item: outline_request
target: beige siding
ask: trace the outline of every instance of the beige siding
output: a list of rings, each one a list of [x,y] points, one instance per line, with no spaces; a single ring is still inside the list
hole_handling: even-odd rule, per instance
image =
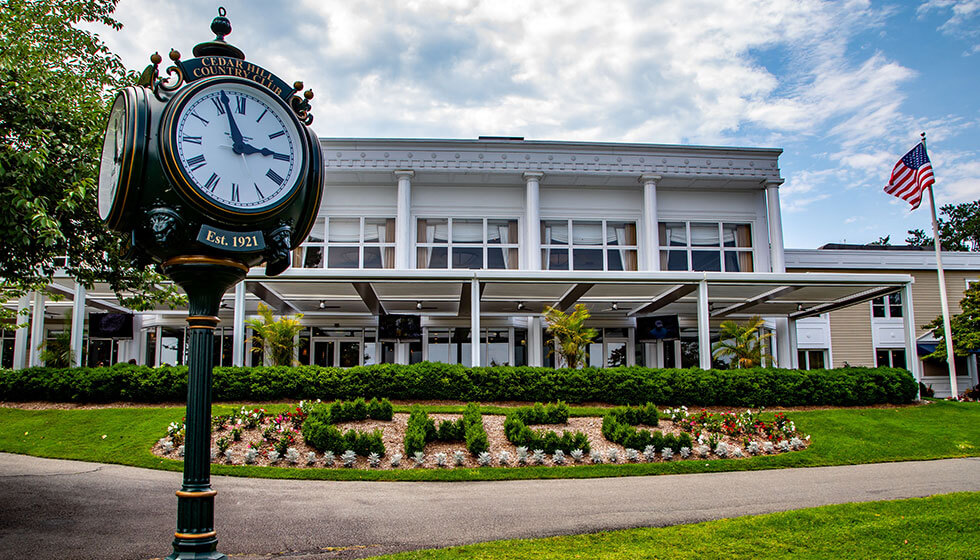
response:
[[[833,360],[833,367],[843,367],[845,361],[852,366],[874,366],[875,358],[872,337],[870,310],[870,304],[864,303],[830,313],[831,349]]]

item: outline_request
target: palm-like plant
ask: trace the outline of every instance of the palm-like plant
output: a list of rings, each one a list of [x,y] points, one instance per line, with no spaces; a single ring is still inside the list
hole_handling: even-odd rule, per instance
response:
[[[588,355],[586,349],[598,333],[596,329],[585,327],[584,323],[591,315],[583,304],[576,304],[574,311],[568,314],[549,306],[544,309],[544,317],[548,325],[547,331],[555,337],[558,343],[558,351],[566,363],[567,367],[575,369],[584,364]]]
[[[65,313],[64,317],[66,328],[52,338],[41,342],[38,348],[41,351],[39,355],[40,360],[48,367],[57,368],[67,368],[73,366],[75,361],[75,354],[71,346],[71,333],[68,326],[72,325],[72,312],[70,310]]]
[[[246,324],[252,328],[253,334],[251,341],[260,343],[257,345],[253,344],[252,351],[257,352],[265,351],[271,364],[277,366],[288,366],[294,363],[293,355],[296,337],[303,328],[300,322],[303,315],[299,314],[293,317],[282,317],[275,319],[270,308],[260,303],[258,309],[260,318],[246,320]]]
[[[744,324],[729,320],[721,323],[720,342],[713,344],[713,357],[718,358],[731,357],[731,367],[738,368],[751,368],[772,363],[772,358],[766,348],[765,341],[772,336],[772,333],[762,333],[764,321],[760,316],[753,316]]]

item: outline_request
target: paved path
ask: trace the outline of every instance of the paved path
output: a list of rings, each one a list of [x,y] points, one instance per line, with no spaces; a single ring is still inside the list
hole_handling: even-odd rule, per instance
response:
[[[446,483],[297,481],[214,477],[219,550],[236,560],[359,558],[395,551],[446,546],[509,538],[524,538],[646,526],[662,526],[839,503],[917,497],[957,491],[980,491],[980,458],[748,472],[573,480]],[[170,550],[180,473],[89,463],[44,459],[0,453],[0,549],[5,557],[44,559],[144,559],[164,557]]]

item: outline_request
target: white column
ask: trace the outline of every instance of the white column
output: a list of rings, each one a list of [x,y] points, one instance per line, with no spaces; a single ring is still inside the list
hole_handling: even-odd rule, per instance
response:
[[[543,364],[543,347],[542,320],[540,316],[532,316],[527,318],[528,338],[528,366],[541,367]]]
[[[40,355],[40,347],[44,340],[44,319],[45,297],[43,291],[35,291],[34,297],[31,326],[30,347],[30,356],[29,367],[41,366]]]
[[[792,368],[792,357],[790,328],[788,318],[784,317],[774,317],[776,336],[776,363],[777,367],[786,368]]]
[[[478,279],[474,278],[471,282],[471,363],[472,367],[481,367],[480,359],[481,355],[480,340],[480,284]]]
[[[410,269],[412,247],[411,242],[411,180],[414,175],[414,170],[395,170],[395,175],[398,181],[397,196],[396,227],[395,252],[395,269]]]
[[[14,360],[13,369],[22,369],[27,366],[29,353],[29,322],[28,317],[30,305],[30,295],[26,294],[19,298],[18,302],[16,323],[21,326],[17,328],[15,336]]]
[[[659,229],[657,215],[657,182],[661,179],[661,175],[645,174],[639,178],[643,185],[642,228],[642,236],[640,244],[642,250],[641,265],[641,270],[660,271],[659,246]]]
[[[770,257],[771,271],[781,273],[785,272],[783,233],[778,188],[782,181],[766,181],[765,184],[768,218],[768,223],[770,247]]]
[[[787,319],[788,326],[787,330],[788,336],[789,367],[795,369],[799,369],[798,342],[797,320],[793,319]]]
[[[246,281],[242,280],[235,287],[234,307],[233,312],[233,366],[240,367],[244,365],[244,357],[245,307]]]
[[[82,354],[84,334],[85,311],[86,301],[86,288],[80,283],[76,283],[74,293],[70,338],[70,343],[72,351],[74,355],[73,366],[79,368],[82,364]]]
[[[525,172],[523,176],[526,186],[525,219],[525,236],[522,245],[524,256],[524,269],[529,270],[542,270],[541,258],[540,221],[540,182],[545,174],[541,172]]]
[[[710,332],[709,313],[708,290],[707,282],[703,280],[699,282],[697,303],[698,307],[698,331],[699,353],[699,362],[700,368],[706,370],[711,368],[711,353]]]
[[[912,297],[911,282],[905,284],[902,289],[901,296],[902,300],[903,322],[905,340],[906,362],[909,370],[917,382],[921,380],[921,364],[917,352],[917,347],[916,326],[914,317]]]

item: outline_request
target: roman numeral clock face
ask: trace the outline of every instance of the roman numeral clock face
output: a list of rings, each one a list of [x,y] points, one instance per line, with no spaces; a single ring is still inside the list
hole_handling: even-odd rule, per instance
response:
[[[292,194],[302,178],[304,156],[301,132],[285,105],[260,88],[242,82],[222,81],[196,89],[177,109],[170,122],[164,154],[179,167],[191,190],[189,194],[196,195],[217,208],[236,214],[256,214],[275,208]]]

